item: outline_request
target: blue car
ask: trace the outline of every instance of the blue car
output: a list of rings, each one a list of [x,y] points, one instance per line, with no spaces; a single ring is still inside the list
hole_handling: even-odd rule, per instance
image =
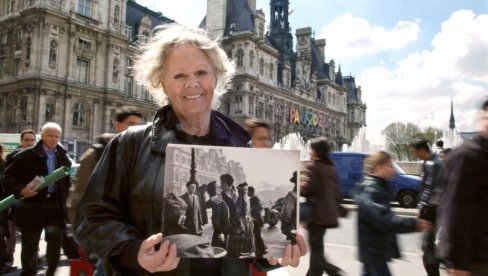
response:
[[[369,155],[365,153],[343,152],[331,152],[331,158],[337,168],[338,176],[338,181],[340,185],[343,198],[352,198],[352,193],[355,187],[363,178],[363,159]],[[421,177],[408,175],[394,162],[393,163],[395,174],[394,178],[389,182],[392,188],[392,196],[391,201],[397,201],[399,205],[405,208],[415,208],[418,203],[419,195],[421,191]]]

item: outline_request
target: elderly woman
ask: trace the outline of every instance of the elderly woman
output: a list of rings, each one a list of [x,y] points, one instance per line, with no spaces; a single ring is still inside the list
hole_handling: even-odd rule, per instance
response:
[[[76,237],[84,250],[105,260],[106,270],[114,269],[123,275],[139,275],[167,271],[161,275],[197,275],[203,272],[207,275],[249,275],[249,261],[261,269],[272,269],[279,261],[275,259],[266,260],[220,259],[181,259],[177,257],[177,244],[164,239],[161,233],[166,145],[170,143],[245,147],[249,145],[250,138],[247,132],[236,123],[215,110],[234,70],[224,51],[201,30],[194,30],[178,25],[170,25],[157,30],[149,44],[145,46],[135,67],[137,78],[163,106],[155,114],[152,125],[132,127],[112,140],[105,151],[91,178],[86,191],[79,205],[78,216],[84,220],[77,222]],[[306,252],[302,237],[298,236],[298,244],[286,247],[280,264],[298,266],[300,255]]]

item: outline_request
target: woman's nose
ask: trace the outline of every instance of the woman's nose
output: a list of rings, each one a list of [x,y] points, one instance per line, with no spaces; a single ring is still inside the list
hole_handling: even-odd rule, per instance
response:
[[[187,79],[185,86],[188,88],[190,88],[197,87],[198,85],[198,80],[194,75],[190,75]]]

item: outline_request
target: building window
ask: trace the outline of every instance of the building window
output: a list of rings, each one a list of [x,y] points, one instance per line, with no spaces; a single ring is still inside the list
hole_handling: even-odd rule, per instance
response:
[[[237,49],[236,54],[236,63],[237,67],[242,67],[243,65],[244,52],[241,48]]]
[[[148,42],[149,34],[149,32],[147,31],[143,31],[141,35],[140,36],[140,42],[145,44],[146,43]]]
[[[13,74],[14,76],[18,76],[20,72],[21,62],[20,63],[21,59],[20,58],[16,58],[14,61],[14,69]]]
[[[91,42],[80,37],[78,41],[78,46],[80,49],[89,50],[91,49]]]
[[[242,96],[236,96],[235,99],[235,104],[234,113],[239,114],[243,113],[242,112]]]
[[[114,24],[119,24],[120,9],[118,5],[116,5],[114,9]]]
[[[27,96],[23,96],[20,98],[19,111],[19,118],[21,121],[25,121],[27,118],[27,106],[28,100]]]
[[[130,43],[132,40],[133,33],[132,26],[128,25],[126,25],[125,28],[124,33],[127,38]]]
[[[7,45],[8,43],[8,33],[4,33],[0,35],[0,41],[1,45]]]
[[[254,51],[251,50],[249,54],[249,67],[252,68],[254,67]]]
[[[92,4],[92,0],[78,0],[78,13],[88,17],[91,17]]]
[[[272,81],[274,77],[274,66],[271,62],[269,65],[269,77]]]
[[[264,59],[260,59],[259,68],[260,75],[264,75]]]
[[[15,40],[16,42],[20,42],[22,39],[22,30],[16,30],[15,33]]]
[[[264,102],[259,102],[257,107],[256,110],[256,117],[258,118],[262,118],[263,116],[264,106]]]
[[[6,63],[6,58],[7,57],[4,56],[0,57],[0,79],[4,77],[5,73]]]
[[[89,61],[84,59],[78,58],[77,57],[76,67],[77,65],[76,72],[77,76],[76,77],[79,82],[84,83],[88,83],[89,73]]]
[[[86,125],[86,107],[83,103],[79,102],[77,102],[74,104],[73,111],[73,116],[72,125],[78,127],[85,127]]]
[[[57,42],[54,40],[53,39],[50,43],[49,60],[49,66],[54,67],[55,67],[57,59]]]
[[[125,67],[127,67],[131,68],[133,65],[133,61],[130,57],[126,57],[125,60]]]
[[[133,77],[131,76],[127,76],[125,82],[125,92],[128,97],[133,97]]]
[[[9,10],[12,14],[15,10],[15,0],[10,0],[10,5]]]

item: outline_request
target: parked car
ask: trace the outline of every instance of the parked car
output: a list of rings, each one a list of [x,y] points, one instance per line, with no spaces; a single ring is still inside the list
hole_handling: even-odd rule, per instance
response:
[[[331,152],[331,158],[337,168],[338,176],[338,181],[340,185],[342,197],[345,198],[352,198],[352,194],[355,187],[363,178],[363,159],[369,155],[365,153],[349,152]],[[406,174],[394,161],[393,163],[395,174],[394,178],[389,182],[392,189],[392,196],[391,201],[397,201],[401,207],[408,208],[414,208],[417,206],[421,189],[421,183],[422,179],[420,177]]]

